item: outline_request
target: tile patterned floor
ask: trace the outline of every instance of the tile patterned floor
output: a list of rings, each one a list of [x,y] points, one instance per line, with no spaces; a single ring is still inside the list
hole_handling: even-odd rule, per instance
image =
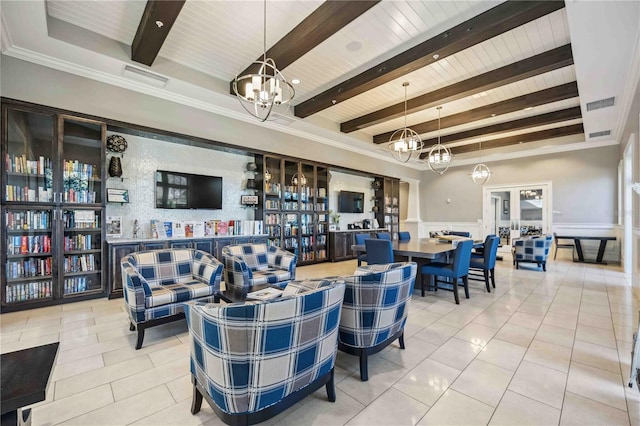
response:
[[[370,359],[369,382],[359,381],[358,359],[338,352],[336,372],[337,402],[330,404],[321,390],[266,423],[331,425],[418,424],[583,425],[587,424],[640,425],[640,393],[627,387],[633,331],[637,328],[639,304],[619,268],[580,264],[564,261],[549,262],[547,273],[525,267],[516,271],[507,259],[497,266],[497,289],[488,295],[482,283],[472,282],[471,298],[455,306],[451,292],[440,291],[423,298],[414,294],[405,331],[406,350],[401,351],[396,343]],[[142,350],[134,351],[135,335],[130,331],[122,300],[97,300],[1,315],[0,345],[2,353],[60,340],[60,351],[46,400],[34,406],[33,425],[71,424],[76,425],[222,425],[206,403],[198,416],[190,415],[191,386],[188,368],[188,333],[184,321],[148,329]],[[355,261],[300,267],[298,278],[351,274],[355,268]]]

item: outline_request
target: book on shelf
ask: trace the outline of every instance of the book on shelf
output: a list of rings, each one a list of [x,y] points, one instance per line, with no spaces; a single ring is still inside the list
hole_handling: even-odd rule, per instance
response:
[[[269,287],[264,289],[248,293],[247,295],[247,299],[258,300],[270,300],[281,296],[284,290]]]
[[[184,222],[180,221],[175,221],[177,222],[172,222],[172,237],[185,237],[186,235],[185,230],[185,226]]]
[[[192,221],[185,221],[184,224],[184,236],[188,238],[190,238],[194,236],[193,233],[194,222]]]
[[[152,219],[151,222],[151,232],[152,238],[166,238],[167,236],[165,229],[164,223],[159,221],[160,220]]]
[[[172,229],[173,231],[173,227],[172,222],[168,221],[165,221],[164,224],[164,228],[166,237],[171,237],[173,236]]]
[[[205,236],[205,226],[204,222],[203,222],[195,221],[197,222],[193,222],[193,237],[199,238]]]
[[[221,221],[218,224],[218,235],[222,235],[223,236],[228,234],[228,226],[227,222]]]

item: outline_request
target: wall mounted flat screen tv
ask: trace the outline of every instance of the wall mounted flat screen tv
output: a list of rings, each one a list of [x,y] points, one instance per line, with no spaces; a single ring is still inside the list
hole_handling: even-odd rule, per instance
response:
[[[359,192],[345,191],[340,191],[338,195],[338,212],[347,213],[363,213],[364,205],[364,193]]]
[[[201,175],[178,172],[157,170],[156,173],[156,208],[175,209],[222,209],[222,177]]]

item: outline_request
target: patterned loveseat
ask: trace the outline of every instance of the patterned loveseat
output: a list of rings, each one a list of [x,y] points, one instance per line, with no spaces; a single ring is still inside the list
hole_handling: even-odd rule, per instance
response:
[[[222,305],[191,302],[184,304],[190,336],[192,381],[194,385],[192,414],[199,413],[203,396],[221,420],[228,424],[254,424],[271,418],[325,385],[329,401],[336,401],[333,376],[337,346],[338,327],[345,286],[340,281],[327,280],[301,283],[300,287],[291,283],[280,298],[267,301],[255,301]]]
[[[416,276],[417,266],[415,262],[382,264],[363,266],[357,268],[354,276],[339,277],[347,283],[345,293],[339,331],[339,349],[347,353],[360,356],[360,373],[362,381],[368,381],[368,355],[374,354],[380,351],[398,338],[400,346],[404,350],[404,327],[408,313],[408,303],[411,298]]]
[[[124,297],[131,323],[130,331],[137,329],[137,339],[136,350],[142,346],[145,328],[183,318],[183,303],[190,300],[209,297],[219,290],[223,267],[222,263],[206,252],[193,249],[163,249],[133,253],[123,258],[121,264]]]
[[[297,257],[293,254],[277,247],[264,244],[244,244],[240,245],[232,245],[223,247],[222,252],[223,262],[225,267],[224,274],[225,287],[249,287],[262,284],[272,284],[284,287],[288,281],[295,280],[295,274]]]
[[[529,263],[535,263],[539,266],[542,266],[543,271],[546,271],[546,263],[553,240],[553,234],[546,234],[541,236],[527,237],[520,239],[514,239],[513,242],[514,246],[513,251],[513,260],[517,270],[519,268],[519,264],[524,262]]]

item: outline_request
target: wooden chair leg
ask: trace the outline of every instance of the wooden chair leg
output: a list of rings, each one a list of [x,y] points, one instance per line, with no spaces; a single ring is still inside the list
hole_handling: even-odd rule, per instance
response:
[[[131,321],[130,324],[129,330],[131,331],[135,331],[135,327],[133,323]]]
[[[141,348],[142,346],[143,341],[144,337],[144,332],[145,332],[144,328],[139,325],[138,324],[137,331],[137,341],[135,349],[137,350]]]
[[[489,293],[491,292],[491,289],[489,281],[489,271],[488,269],[484,269],[483,272],[486,288]]]
[[[546,261],[544,262],[542,262],[542,267],[543,271],[547,272],[546,271]]]
[[[198,391],[197,387],[195,383],[193,386],[193,395],[192,400],[191,413],[194,415],[198,413],[200,411],[203,399],[203,397],[199,390]]]
[[[491,279],[492,287],[495,288],[495,268],[492,268],[490,271],[491,275]]]
[[[402,332],[398,339],[400,347],[400,348],[404,350],[405,349],[404,336],[404,332]]]
[[[458,280],[459,279],[455,278],[453,280],[453,289],[455,301],[456,304],[460,304],[459,300],[458,289]]]
[[[367,354],[365,353],[361,353],[360,356],[360,371],[361,381],[368,381],[368,361]]]
[[[464,288],[465,292],[465,296],[468,300],[470,296],[469,294],[468,275],[462,276]]]
[[[558,248],[556,244],[554,256],[554,260],[556,260],[556,259]]]
[[[438,288],[438,283],[437,276],[430,276],[430,288],[434,289],[432,290],[436,292],[437,292]]]
[[[423,274],[421,274],[421,296],[424,297],[425,295],[425,286],[424,288],[425,282],[424,284],[425,279],[425,275]]]
[[[331,402],[335,402],[336,400],[335,388],[334,381],[334,369],[332,369],[331,372],[330,379],[325,386],[327,394],[328,400]]]

